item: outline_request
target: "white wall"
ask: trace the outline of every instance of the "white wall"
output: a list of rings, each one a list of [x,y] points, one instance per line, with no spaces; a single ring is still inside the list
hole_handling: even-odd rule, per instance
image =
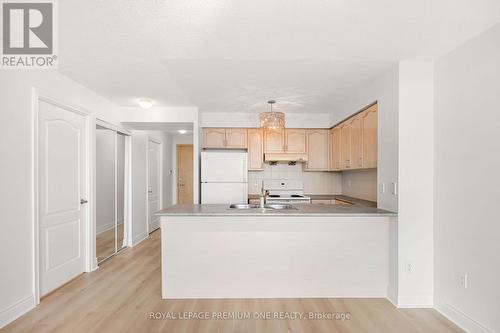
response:
[[[37,88],[40,94],[88,111],[102,119],[117,124],[119,120],[117,109],[113,104],[84,87],[55,71],[39,70],[28,71],[4,70],[0,76],[0,148],[1,164],[0,181],[2,185],[0,191],[0,220],[2,224],[2,232],[0,232],[0,264],[3,268],[1,274],[0,295],[0,327],[20,314],[34,306],[33,273],[33,196],[32,181],[33,183],[32,133],[33,116],[32,109],[32,88]]]
[[[111,130],[98,128],[96,131],[96,203],[96,234],[114,228],[115,222],[115,140],[116,132]]]
[[[341,176],[342,182],[341,186],[342,190],[341,194],[353,197],[367,200],[372,201],[377,201],[377,169],[369,169],[367,170],[355,170],[343,171]]]
[[[260,127],[259,118],[259,113],[201,113],[200,118],[200,123],[202,127]],[[330,128],[330,117],[329,113],[285,113],[286,128]]]
[[[264,180],[302,180],[305,194],[342,194],[342,174],[335,172],[315,172],[303,171],[303,166],[300,162],[296,166],[291,166],[286,163],[279,163],[276,165],[271,165],[265,162],[263,171],[249,171],[248,176],[248,190],[249,194],[260,194],[263,179]]]
[[[472,332],[500,332],[500,268],[498,264],[500,251],[500,228],[498,208],[500,199],[500,142],[499,137],[500,129],[500,24],[438,60],[435,69],[435,107],[434,128],[435,146],[434,165],[435,169],[434,194],[435,289],[435,301],[437,308]],[[459,275],[468,274],[467,290],[459,286]]]
[[[335,125],[373,102],[378,101],[378,163],[377,174],[379,190],[377,196],[378,207],[392,211],[398,211],[398,197],[390,192],[390,184],[398,181],[398,110],[399,88],[399,71],[396,65],[387,72],[372,81],[362,85],[346,96],[340,104],[335,106],[334,111],[331,116],[331,125]],[[386,184],[386,190],[384,194],[380,190],[382,182]]]
[[[399,182],[398,189],[399,193],[398,228],[398,252],[399,268],[398,305],[408,307],[432,307],[433,303],[433,154],[434,78],[433,63],[424,61],[402,61],[399,66]]]
[[[132,131],[131,140],[131,169],[132,181],[131,185],[132,197],[132,244],[128,244],[133,246],[148,236],[147,203],[147,193],[148,189],[147,176],[148,140],[148,135],[147,131]]]

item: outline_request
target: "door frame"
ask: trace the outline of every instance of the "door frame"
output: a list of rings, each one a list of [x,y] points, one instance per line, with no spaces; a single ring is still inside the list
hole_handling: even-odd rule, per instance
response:
[[[188,143],[184,144],[176,144],[176,163],[175,178],[176,192],[176,196],[175,200],[177,205],[179,201],[179,187],[178,183],[179,175],[179,147],[190,146],[192,147],[193,151],[193,162],[195,161],[194,154],[195,154],[195,150],[194,143]],[[195,185],[195,181],[194,176],[195,170],[193,167],[193,172],[191,176],[192,180],[193,188],[192,187],[193,196],[195,191],[194,189]],[[194,199],[193,202],[197,202]]]
[[[87,137],[86,147],[84,153],[86,157],[86,162],[82,172],[86,173],[86,180],[83,185],[83,192],[89,203],[84,207],[87,211],[85,215],[84,228],[84,235],[81,235],[81,239],[84,249],[83,258],[84,263],[83,272],[89,272],[95,270],[97,265],[92,258],[92,247],[95,259],[95,240],[92,240],[91,234],[95,234],[95,205],[94,203],[95,191],[93,184],[95,172],[91,168],[95,160],[94,157],[95,152],[91,147],[91,142],[95,142],[94,132],[91,125],[94,121],[92,114],[88,111],[81,108],[74,107],[67,103],[51,98],[44,94],[42,94],[36,89],[32,87],[32,126],[31,130],[32,136],[31,148],[32,162],[31,168],[32,178],[31,186],[32,194],[32,198],[33,248],[33,256],[32,260],[33,276],[32,286],[35,303],[37,306],[40,302],[40,259],[39,204],[40,197],[38,192],[39,190],[39,156],[38,152],[39,146],[38,138],[39,112],[39,101],[44,102],[84,117],[85,128],[84,130]]]
[[[160,210],[163,209],[163,143],[151,137],[148,137],[147,149],[146,170],[146,208],[147,206],[146,213],[146,218],[147,224],[146,222],[147,238],[150,232],[149,227],[149,220],[150,216],[149,211],[149,167],[150,160],[149,162],[149,154],[151,143],[159,145],[159,152],[160,150],[159,158],[159,162],[158,178],[160,186],[159,187],[159,206]]]

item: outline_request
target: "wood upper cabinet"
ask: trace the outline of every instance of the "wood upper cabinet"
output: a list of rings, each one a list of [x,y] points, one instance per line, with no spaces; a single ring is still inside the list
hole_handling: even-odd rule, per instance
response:
[[[265,144],[264,153],[285,153],[285,131],[282,129],[278,129],[276,130],[264,130],[264,146]]]
[[[289,153],[300,154],[306,154],[306,129],[285,129],[285,152]]]
[[[340,150],[341,164],[340,162],[341,169],[351,169],[351,150],[350,131],[351,133],[350,121],[347,121],[339,125],[340,135]]]
[[[306,130],[306,140],[308,156],[308,160],[305,166],[305,170],[310,171],[328,171],[329,167],[329,130],[319,129],[312,130]]]
[[[263,170],[263,147],[264,143],[263,132],[261,129],[248,129],[248,170]]]
[[[361,115],[363,126],[363,168],[373,168],[377,167],[377,150],[378,140],[377,136],[378,120],[378,112],[377,105],[375,105],[364,111]]]
[[[333,171],[337,171],[341,170],[341,132],[340,128],[337,127],[330,130],[330,161],[329,170]]]
[[[243,149],[247,148],[247,129],[237,128],[228,128],[226,129],[225,138],[226,142],[225,143],[225,148]]]
[[[204,128],[203,131],[203,147],[206,148],[224,148],[225,146],[225,136],[226,130],[223,128]]]
[[[357,115],[351,119],[350,126],[350,134],[351,138],[350,142],[351,150],[351,158],[350,169],[356,169],[363,167],[363,122],[361,115]]]
[[[247,129],[241,128],[203,128],[203,148],[220,148],[243,149],[247,149]]]

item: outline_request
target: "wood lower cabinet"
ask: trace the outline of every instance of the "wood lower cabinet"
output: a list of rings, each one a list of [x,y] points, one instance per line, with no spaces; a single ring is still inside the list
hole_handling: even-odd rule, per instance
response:
[[[329,163],[330,161],[329,170],[332,171],[337,171],[341,170],[341,132],[339,128],[334,128],[330,130],[330,156]]]
[[[305,170],[310,171],[328,171],[329,167],[329,130],[323,129],[316,129],[314,130],[306,130],[306,139],[308,159],[305,166]]]
[[[203,148],[236,149],[247,149],[247,129],[241,128],[203,128]]]
[[[307,153],[306,152],[306,129],[285,129],[285,153],[303,154]]]
[[[285,131],[282,129],[278,129],[276,130],[264,130],[264,153],[285,153]]]
[[[248,129],[248,170],[263,170],[263,148],[264,144],[263,131],[260,129]]]

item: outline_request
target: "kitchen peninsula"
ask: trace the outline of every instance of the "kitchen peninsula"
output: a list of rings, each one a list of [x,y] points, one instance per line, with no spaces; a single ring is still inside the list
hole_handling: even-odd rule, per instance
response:
[[[375,208],[361,205],[297,205],[292,209],[232,209],[229,205],[207,204],[175,205],[158,213],[161,219],[162,273],[162,297],[168,299],[197,298],[269,298],[386,297],[393,264],[390,259],[390,227],[396,223],[396,214]]]

